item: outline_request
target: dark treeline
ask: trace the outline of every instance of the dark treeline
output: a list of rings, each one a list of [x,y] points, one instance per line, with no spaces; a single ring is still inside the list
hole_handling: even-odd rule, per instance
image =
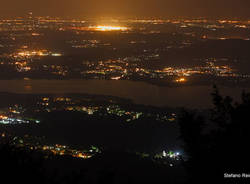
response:
[[[213,94],[212,92],[214,108],[210,110],[209,119],[208,119],[198,113],[185,110],[183,110],[182,115],[179,119],[181,138],[184,142],[184,147],[188,157],[186,162],[184,162],[186,168],[189,175],[189,183],[234,183],[239,182],[234,178],[224,178],[224,174],[237,174],[248,173],[250,168],[248,160],[249,160],[250,150],[246,147],[249,145],[250,131],[249,118],[250,106],[250,94],[242,93],[242,103],[234,103],[232,98],[228,97],[222,97],[219,93],[218,89],[215,87]],[[240,182],[246,183],[250,179],[241,178]]]

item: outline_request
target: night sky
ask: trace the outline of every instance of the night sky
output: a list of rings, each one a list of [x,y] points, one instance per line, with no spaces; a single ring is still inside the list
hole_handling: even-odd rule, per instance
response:
[[[243,17],[247,18],[250,17],[250,0],[8,0],[6,1],[1,1],[0,12],[1,17],[8,16],[23,16],[29,11],[33,11],[35,15],[67,16],[72,17],[81,17],[88,16],[92,17],[105,16],[122,16],[126,17],[141,16],[162,16],[166,17],[175,16],[205,16],[217,18],[218,17]]]

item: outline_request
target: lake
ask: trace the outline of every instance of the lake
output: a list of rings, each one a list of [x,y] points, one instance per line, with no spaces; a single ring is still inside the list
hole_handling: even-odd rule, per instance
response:
[[[54,94],[77,93],[114,96],[133,100],[134,103],[139,104],[158,106],[168,106],[172,107],[181,106],[192,108],[205,108],[211,106],[211,98],[212,86],[192,86],[174,87],[170,87],[158,86],[143,82],[128,81],[124,80],[119,81],[109,80],[0,80],[0,92],[20,93],[29,94],[47,94],[49,93]],[[235,99],[239,100],[243,88],[235,87],[218,87],[223,95],[230,95]],[[250,91],[249,88],[245,91]]]

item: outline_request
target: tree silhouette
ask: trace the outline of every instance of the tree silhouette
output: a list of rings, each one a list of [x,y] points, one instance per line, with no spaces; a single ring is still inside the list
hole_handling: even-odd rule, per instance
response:
[[[248,173],[249,167],[247,161],[250,153],[249,149],[246,149],[250,136],[249,114],[250,110],[250,94],[243,92],[242,95],[242,103],[233,103],[233,99],[227,96],[222,98],[216,86],[214,86],[214,90],[212,94],[214,107],[210,110],[209,119],[201,116],[199,112],[192,112],[185,110],[183,110],[179,119],[179,123],[181,136],[180,137],[184,143],[184,148],[189,158],[184,163],[189,174],[189,178],[190,182],[200,182],[204,183],[219,182],[235,182],[235,180],[225,179],[224,177],[224,173],[233,174],[244,173]]]

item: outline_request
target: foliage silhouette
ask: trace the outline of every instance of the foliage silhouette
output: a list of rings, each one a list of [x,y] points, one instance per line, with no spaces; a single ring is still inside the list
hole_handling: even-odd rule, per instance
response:
[[[250,136],[249,111],[250,113],[250,94],[243,92],[242,95],[242,103],[233,103],[233,99],[227,96],[225,97],[221,96],[216,86],[215,85],[212,95],[214,107],[211,109],[208,120],[198,112],[193,112],[185,110],[182,110],[179,122],[181,136],[180,137],[184,143],[184,149],[188,156],[188,157],[184,164],[189,174],[189,183],[200,182],[205,183],[218,182],[225,183],[236,182],[236,179],[228,179],[224,178],[224,173],[233,174],[237,174],[248,173],[249,169],[248,158],[250,154],[250,151],[247,147]],[[244,178],[239,179],[244,181]]]

